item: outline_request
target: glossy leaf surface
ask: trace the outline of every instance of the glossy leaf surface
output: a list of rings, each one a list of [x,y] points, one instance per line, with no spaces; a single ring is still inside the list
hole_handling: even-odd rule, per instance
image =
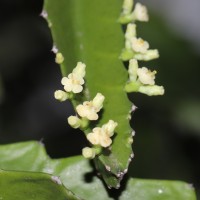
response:
[[[116,199],[116,190],[107,190],[100,179],[96,175],[90,162],[81,156],[79,156],[63,159],[50,159],[46,154],[43,146],[37,142],[27,142],[23,143],[20,143],[8,145],[0,145],[0,169],[19,170],[46,172],[54,176],[58,176],[66,188],[68,188],[81,198],[89,200],[109,200]],[[178,181],[168,181],[152,180],[134,179],[130,178],[127,182],[125,188],[118,197],[121,200],[170,200],[172,199],[181,200],[185,199],[190,200],[196,200],[194,190],[190,184]],[[22,185],[25,184],[23,177],[27,177],[28,174],[24,173],[22,178],[18,171],[14,175],[10,174],[6,175],[0,173],[0,186],[3,184],[10,184],[9,181],[15,179],[15,175]],[[30,172],[30,178],[36,178],[40,177],[38,181],[42,185],[49,181],[50,176],[43,174],[37,174],[33,175]],[[15,166],[8,157],[9,154],[13,154],[12,159],[15,163]],[[4,176],[8,176],[8,180],[2,182]],[[2,191],[0,187],[0,195],[5,193]],[[69,199],[79,199],[73,196]],[[43,185],[44,189],[49,187]],[[11,197],[6,200],[13,200]],[[34,168],[31,167],[34,163]]]

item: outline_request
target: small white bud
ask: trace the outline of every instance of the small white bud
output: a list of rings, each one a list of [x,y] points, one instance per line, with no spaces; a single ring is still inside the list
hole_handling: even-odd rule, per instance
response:
[[[139,62],[135,59],[131,59],[129,62],[128,70],[129,76],[130,81],[136,81],[137,77],[138,63]]]
[[[147,95],[150,96],[163,95],[164,93],[164,87],[162,86],[152,85],[154,86],[141,86],[138,91]]]
[[[143,84],[148,85],[154,85],[155,83],[155,77],[156,71],[154,71],[152,72],[145,67],[141,67],[143,68],[138,68],[137,73],[139,81]]]
[[[132,0],[124,0],[122,7],[122,11],[123,9],[122,13],[125,14],[130,14],[133,8],[133,5],[134,1]]]
[[[86,65],[84,63],[80,62],[78,62],[76,67],[74,68],[72,73],[77,74],[75,75],[79,76],[83,78],[84,77],[86,72],[85,71]]]
[[[58,64],[62,64],[64,62],[64,58],[62,54],[62,53],[59,52],[57,53],[56,54],[55,62]]]
[[[68,122],[70,126],[76,129],[80,127],[81,123],[81,120],[76,116],[71,116],[69,117],[68,118]]]
[[[125,33],[125,37],[128,41],[129,40],[134,37],[136,37],[136,24],[130,23],[127,25],[127,28]]]
[[[136,3],[135,8],[133,12],[133,13],[135,20],[146,22],[149,20],[148,12],[146,6],[145,6],[140,3]]]
[[[113,121],[114,120],[109,120],[108,123],[104,124],[102,127],[103,131],[110,137],[112,137],[114,134],[115,128],[117,127],[118,123]]]
[[[129,23],[127,26],[127,28],[125,34],[125,40],[126,38],[125,43],[126,50],[127,49],[132,49],[132,43],[131,39],[136,37],[136,24]]]
[[[55,99],[56,99],[62,102],[68,99],[68,94],[65,92],[61,90],[56,90],[54,94]]]
[[[97,94],[94,98],[92,102],[94,109],[95,107],[96,112],[99,112],[103,106],[103,101],[104,103],[105,98],[101,93],[97,93]]]
[[[147,61],[155,59],[159,57],[159,53],[157,49],[151,50],[152,49],[148,50],[147,50],[145,54],[135,54],[134,57],[135,59],[140,60]]]
[[[93,159],[95,156],[95,150],[91,148],[87,147],[86,147],[82,149],[82,153],[83,157],[87,158],[88,159]]]

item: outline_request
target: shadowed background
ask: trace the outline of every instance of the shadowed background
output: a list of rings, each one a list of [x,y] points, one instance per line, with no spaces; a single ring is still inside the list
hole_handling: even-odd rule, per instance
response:
[[[150,97],[140,94],[130,94],[130,98],[138,108],[134,114],[131,123],[136,133],[133,146],[135,157],[130,168],[131,176],[144,178],[182,180],[194,184],[195,188],[200,188],[200,94],[199,86],[200,62],[200,23],[196,19],[200,18],[196,10],[200,3],[196,0],[190,2],[181,0],[166,1],[158,0],[141,1],[150,6],[150,23],[138,23],[138,35],[148,41],[153,49],[158,47],[161,57],[157,60],[142,64],[147,67],[157,70],[157,84],[165,86],[166,92],[165,96],[159,97]],[[52,38],[47,24],[43,18],[38,16],[42,9],[43,0],[0,0],[0,20],[1,24],[0,31],[0,144],[30,140],[40,140],[44,142],[48,153],[51,157],[63,157],[80,154],[81,150],[87,143],[81,132],[70,128],[67,123],[67,117],[72,114],[73,110],[69,102],[59,103],[54,99],[53,94],[56,89],[61,89],[61,75],[59,67],[54,61],[54,55],[51,51],[52,45]]]

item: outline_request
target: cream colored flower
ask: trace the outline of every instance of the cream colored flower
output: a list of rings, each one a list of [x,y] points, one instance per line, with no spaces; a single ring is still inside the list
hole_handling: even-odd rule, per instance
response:
[[[65,91],[70,92],[76,93],[80,93],[83,89],[84,79],[80,76],[74,73],[71,73],[67,76],[69,77],[63,77],[61,81],[62,85],[64,85],[64,87]]]
[[[100,143],[100,138],[102,133],[102,129],[99,127],[97,127],[93,129],[93,132],[92,132],[88,134],[87,133],[87,138],[90,143],[94,145],[99,145]]]
[[[89,147],[86,147],[82,149],[82,154],[85,158],[89,159],[93,159],[95,156],[95,150]]]
[[[68,99],[68,94],[65,92],[61,90],[56,90],[54,94],[55,99],[56,99],[62,102]]]
[[[90,120],[96,120],[98,119],[98,115],[96,110],[95,109],[95,108],[92,103],[92,101],[85,101],[82,106],[81,104],[76,107],[76,110],[79,115],[79,116],[84,117]]]
[[[79,116],[84,117],[90,120],[97,120],[98,118],[98,116],[97,111],[98,113],[103,106],[103,103],[105,98],[101,93],[97,93],[97,94],[93,100],[91,101],[86,101],[82,104],[78,105],[76,108],[76,110],[79,115]]]
[[[87,138],[90,143],[94,145],[99,145],[106,148],[107,147],[108,147],[112,144],[112,140],[111,137],[113,136],[114,132],[115,129],[118,124],[112,120],[109,120],[108,123],[105,124],[101,127],[97,127],[93,129],[91,133],[87,134]]]
[[[135,59],[140,60],[147,61],[158,58],[159,57],[159,53],[157,49],[149,49],[151,50],[146,50],[148,51],[144,54],[135,54],[134,57]]]
[[[78,62],[76,67],[73,69],[72,73],[77,75],[78,76],[79,76],[83,78],[84,77],[86,72],[85,71],[86,65],[84,63],[80,62]]]
[[[134,37],[136,37],[136,24],[131,23],[130,22],[127,26],[125,34],[125,38],[128,40],[129,40]]]
[[[143,40],[144,39],[134,37],[132,39],[131,37],[131,42],[133,51],[141,53],[144,53],[142,54],[146,53],[149,48],[149,44],[148,42]]]
[[[145,6],[140,3],[136,3],[135,8],[133,12],[133,13],[135,20],[142,21],[143,21],[147,22],[149,19],[148,12],[146,6]]]
[[[100,138],[100,145],[105,148],[110,146],[112,143],[112,139],[103,131],[102,130],[102,134]]]
[[[153,71],[153,72],[149,70],[145,67],[141,67],[143,68],[138,68],[137,73],[139,81],[143,84],[148,85],[154,85],[155,83],[155,77],[156,71]]]
[[[92,102],[94,109],[95,107],[96,112],[99,112],[103,106],[103,101],[104,103],[105,98],[101,93],[97,93],[97,94],[94,98]]]
[[[129,77],[130,81],[136,81],[137,77],[138,63],[139,62],[135,59],[131,59],[130,61],[129,59],[129,64],[128,69]]]
[[[165,91],[163,86],[153,85],[148,85],[146,86],[141,86],[138,91],[147,95],[150,96],[163,95]]]
[[[87,136],[88,141],[92,144],[95,145],[99,145],[103,147],[107,147],[111,145],[112,141],[109,136],[104,130],[103,128],[97,127],[93,129],[93,132],[89,133]]]
[[[134,4],[133,0],[124,0],[122,7],[123,13],[124,14],[130,14],[132,10],[133,6],[133,2]]]
[[[104,132],[110,137],[112,137],[114,135],[114,131],[118,124],[119,123],[112,121],[114,120],[109,120],[108,123],[107,123],[102,126],[103,132]]]

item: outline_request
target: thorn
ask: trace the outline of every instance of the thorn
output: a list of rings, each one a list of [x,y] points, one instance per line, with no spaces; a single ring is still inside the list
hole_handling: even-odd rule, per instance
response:
[[[55,46],[57,45],[53,45],[52,50],[51,51],[56,54],[57,52],[58,54],[58,48]]]
[[[131,158],[134,158],[134,153],[131,153]]]
[[[135,131],[133,129],[131,134],[133,135],[131,136],[135,136]]]
[[[55,176],[51,176],[52,181],[59,185],[62,185],[62,183],[59,177]]]
[[[134,112],[137,108],[133,103],[131,110],[131,112]]]
[[[111,167],[106,165],[106,167],[105,165],[106,170],[110,172],[111,171]]]
[[[45,145],[43,141],[44,141],[44,138],[41,138],[38,142],[40,145],[44,147]]]
[[[117,184],[116,189],[119,189],[120,188],[120,184]]]
[[[47,19],[48,15],[47,11],[43,10],[42,10],[41,14],[39,15],[45,19]]]

